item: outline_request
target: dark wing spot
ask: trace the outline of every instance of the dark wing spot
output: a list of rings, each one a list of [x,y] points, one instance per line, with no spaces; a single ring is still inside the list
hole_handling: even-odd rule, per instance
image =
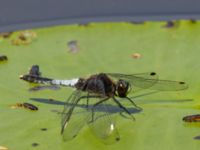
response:
[[[119,141],[120,141],[120,138],[118,137],[114,140]]]
[[[41,128],[41,131],[47,131],[47,128]]]
[[[39,146],[39,144],[37,143],[32,143],[32,146],[35,147]]]
[[[74,138],[78,135],[74,135],[73,138]]]
[[[153,76],[157,74],[155,72],[151,72],[150,75]]]
[[[185,82],[179,82],[179,84],[185,84]]]

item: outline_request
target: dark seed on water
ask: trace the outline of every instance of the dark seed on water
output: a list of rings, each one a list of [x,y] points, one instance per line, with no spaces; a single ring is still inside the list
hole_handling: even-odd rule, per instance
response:
[[[37,109],[38,111],[38,107],[37,107],[32,104],[28,103],[18,103],[16,104],[11,106],[11,108],[23,108],[36,111]]]
[[[7,56],[4,55],[0,55],[0,61],[7,61],[8,60]]]
[[[119,137],[114,140],[119,141],[120,141],[120,138]]]
[[[183,119],[182,120],[186,122],[200,122],[200,114],[195,114],[197,115],[191,115],[183,117]]]
[[[39,146],[39,144],[37,143],[32,143],[32,146],[35,147]]]
[[[47,128],[41,128],[41,131],[47,131]]]
[[[32,104],[28,103],[23,103],[24,108],[32,110],[38,110],[38,108]]]

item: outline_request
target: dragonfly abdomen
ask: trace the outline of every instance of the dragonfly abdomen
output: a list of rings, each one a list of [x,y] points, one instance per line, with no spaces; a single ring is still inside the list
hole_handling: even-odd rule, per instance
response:
[[[55,85],[59,85],[66,86],[75,87],[75,86],[77,83],[79,79],[75,78],[76,79],[66,80],[61,80],[53,79],[51,82],[51,84]]]
[[[41,77],[37,76],[28,75],[27,75],[20,76],[20,79],[22,79],[28,82],[43,84],[59,85],[63,86],[67,86],[74,87],[76,83],[77,83],[79,79],[63,80],[54,79]]]

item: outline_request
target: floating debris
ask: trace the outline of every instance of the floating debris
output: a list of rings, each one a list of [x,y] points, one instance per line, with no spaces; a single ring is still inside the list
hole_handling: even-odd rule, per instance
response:
[[[167,21],[165,25],[163,27],[167,28],[171,28],[175,26],[175,22],[173,21]]]
[[[43,131],[47,131],[47,128],[42,128],[39,130]]]
[[[16,104],[11,106],[11,108],[15,109],[16,108],[23,108],[35,111],[38,110],[38,107],[34,106],[33,104],[27,103],[18,103]]]
[[[35,32],[28,30],[20,32],[17,38],[11,41],[13,45],[26,45],[32,43],[33,40],[37,38],[37,34]]]
[[[200,135],[193,138],[196,140],[200,140]]]
[[[2,32],[1,34],[0,32],[0,37],[6,38],[5,39],[10,37],[12,33],[13,32]]]
[[[45,86],[36,86],[32,88],[31,88],[28,90],[32,92],[33,91],[47,90],[46,89],[54,90],[58,90],[61,88],[59,86],[55,85],[47,85]]]
[[[174,20],[176,21],[167,21],[165,25],[161,26],[164,28],[170,28],[179,27],[180,21],[178,20]]]
[[[188,20],[191,21],[189,22],[194,24],[197,23],[197,20],[193,19]]]
[[[8,60],[7,56],[3,55],[0,55],[0,62],[7,61]]]
[[[27,103],[23,103],[24,108],[32,110],[38,110],[38,107],[34,106],[33,104]]]
[[[8,150],[8,148],[4,146],[0,146],[0,150]]]
[[[39,144],[37,143],[32,143],[32,146],[35,147],[39,146]]]
[[[73,53],[77,53],[80,49],[79,50],[78,42],[75,40],[71,40],[73,41],[69,41],[67,44],[69,49],[69,52]]]
[[[197,115],[191,115],[183,117],[183,119],[182,120],[186,122],[200,122],[200,114],[195,114]]]
[[[135,53],[131,55],[132,58],[137,59],[141,58],[141,54],[139,53]]]

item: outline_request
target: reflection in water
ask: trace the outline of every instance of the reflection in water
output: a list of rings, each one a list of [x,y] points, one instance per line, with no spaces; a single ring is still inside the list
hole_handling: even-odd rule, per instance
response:
[[[200,122],[184,122],[184,124],[182,124],[186,127],[196,127],[200,128]]]
[[[57,105],[65,105],[70,106],[75,104],[73,104],[64,102],[56,100],[49,99],[39,98],[30,98],[30,100],[36,101],[42,103]],[[122,109],[117,106],[115,106],[110,104],[106,104],[107,109],[108,107],[107,112],[109,113],[113,113],[111,114],[118,113],[122,113],[123,111]],[[88,106],[84,104],[76,104],[76,107],[80,108],[89,109],[87,108],[91,109],[93,106],[94,105],[90,105]],[[140,113],[138,112],[142,111],[135,108],[127,108],[127,109],[131,114],[136,113]],[[102,112],[100,111],[104,111],[106,110],[102,108],[106,106],[105,105],[103,106],[96,106],[95,111]],[[56,112],[56,113],[60,114],[62,113],[56,110],[52,110],[52,112]]]

